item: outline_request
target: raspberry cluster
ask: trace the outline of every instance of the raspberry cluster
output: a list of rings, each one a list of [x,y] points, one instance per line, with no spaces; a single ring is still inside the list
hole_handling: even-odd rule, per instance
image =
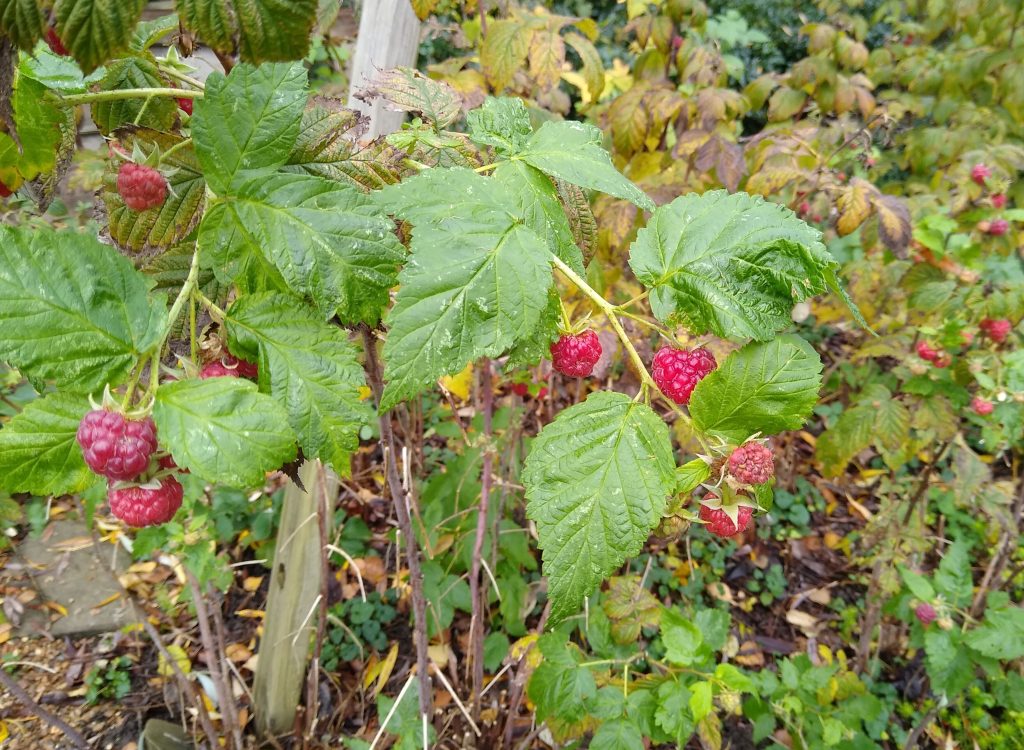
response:
[[[992,319],[986,318],[979,323],[979,327],[982,332],[995,343],[1000,343],[1004,342],[1010,333],[1013,327],[1011,321],[1005,318]]]
[[[935,367],[940,369],[947,367],[951,364],[952,360],[950,356],[947,352],[932,347],[928,342],[922,340],[917,342],[916,348],[916,352],[921,359],[932,362]]]
[[[591,329],[578,334],[564,334],[550,346],[552,362],[554,369],[566,376],[580,378],[589,376],[602,354],[602,346],[596,333]]]
[[[662,346],[655,355],[652,364],[652,376],[655,383],[663,393],[678,404],[688,404],[693,390],[700,381],[717,367],[717,363],[712,353],[703,347],[690,350]]]
[[[167,182],[158,170],[146,165],[126,162],[119,169],[117,177],[117,189],[126,206],[132,210],[140,212],[163,205],[167,195]]]
[[[108,479],[108,500],[113,514],[129,525],[138,527],[164,523],[170,520],[181,505],[183,492],[182,487],[174,477],[159,471],[166,467],[164,457],[152,460],[158,449],[156,426],[150,417],[130,419],[120,412],[102,408],[89,411],[80,422],[76,438],[82,450],[86,463],[92,471]]]
[[[221,359],[213,361],[203,366],[199,373],[198,377],[202,379],[217,377],[242,377],[250,379],[258,379],[258,366],[251,362],[237,358],[230,354],[226,354]]]
[[[765,445],[755,442],[751,442],[740,446],[733,450],[728,459],[728,468],[731,475],[745,484],[762,484],[768,481],[774,474],[773,452]]]
[[[699,519],[705,522],[705,528],[711,533],[722,538],[727,538],[735,536],[746,530],[749,526],[753,516],[753,508],[741,505],[737,507],[737,517],[736,524],[722,508],[714,508],[701,504],[699,512]],[[709,500],[717,499],[715,495],[709,495],[704,499]]]

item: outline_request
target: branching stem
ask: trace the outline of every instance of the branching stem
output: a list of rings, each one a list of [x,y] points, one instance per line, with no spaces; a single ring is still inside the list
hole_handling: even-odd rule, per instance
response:
[[[203,92],[184,89],[166,88],[137,88],[84,93],[59,97],[58,101],[66,106],[73,106],[90,103],[162,96],[168,97],[196,99],[203,97]]]

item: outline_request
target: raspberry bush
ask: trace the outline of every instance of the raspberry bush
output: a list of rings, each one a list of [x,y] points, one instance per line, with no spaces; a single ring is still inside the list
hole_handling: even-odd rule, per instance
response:
[[[693,622],[665,603],[666,579],[696,602],[707,590],[729,601],[692,566],[690,541],[720,562],[741,544],[761,576],[760,604],[781,603],[759,541],[812,532],[811,516],[793,490],[776,509],[777,482],[794,483],[788,432],[799,434],[821,475],[799,489],[829,511],[846,503],[892,543],[867,585],[876,628],[884,614],[902,618],[942,701],[963,692],[971,658],[998,674],[999,661],[1021,657],[999,634],[1021,629],[1016,611],[996,596],[989,618],[972,598],[971,565],[960,542],[943,549],[934,585],[902,562],[925,562],[934,550],[903,548],[928,537],[929,477],[947,468],[978,503],[1001,513],[1014,506],[1004,478],[987,486],[999,457],[1017,479],[1021,423],[1020,299],[1018,150],[943,148],[902,124],[943,92],[909,42],[870,56],[859,23],[806,25],[810,58],[786,72],[755,75],[729,47],[763,43],[726,16],[709,25],[702,3],[625,3],[633,71],[604,70],[592,20],[509,6],[484,22],[456,4],[415,3],[422,16],[443,8],[468,54],[429,71],[385,70],[367,95],[412,115],[402,131],[365,143],[359,116],[311,89],[303,57],[324,2],[293,3],[269,24],[252,22],[270,3],[178,2],[178,15],[137,24],[142,4],[106,4],[111,25],[87,34],[71,0],[0,5],[0,30],[10,53],[11,129],[0,133],[0,194],[45,212],[70,165],[81,104],[104,137],[94,226],[49,228],[31,220],[0,228],[0,356],[38,394],[0,428],[0,487],[5,493],[100,498],[145,551],[155,538],[177,543],[187,570],[207,582],[217,532],[235,522],[220,491],[241,498],[316,461],[346,480],[370,474],[408,516],[422,497],[433,503],[408,533],[376,536],[410,545],[386,579],[411,603],[418,654],[419,717],[402,703],[377,703],[382,725],[392,714],[407,748],[430,742],[427,642],[472,661],[479,689],[491,606],[506,630],[487,640],[488,659],[514,652],[525,666],[515,682],[557,743],[609,748],[722,741],[717,715],[743,711],[767,738],[776,717],[809,747],[838,746],[883,712],[841,655],[780,658],[783,681],[748,676],[729,661],[739,652],[722,609],[694,607]],[[197,34],[233,65],[200,82],[183,56]],[[1003,568],[1013,559],[1011,526],[983,529]],[[351,635],[327,615],[327,583],[316,619],[332,648]],[[382,643],[359,573],[365,641]],[[986,124],[945,103],[936,113],[966,130]],[[1001,111],[1020,112],[1020,103],[990,75]],[[908,97],[883,110],[873,79]],[[829,483],[852,466],[858,473],[846,497]],[[468,647],[447,631],[468,614]],[[397,664],[374,655],[365,662],[381,676]],[[477,521],[476,535],[445,527],[452,519]],[[335,518],[318,508],[326,551]],[[457,433],[465,440],[458,456],[438,444]],[[359,513],[380,498],[349,492]],[[853,557],[848,545],[825,536],[828,551]],[[533,607],[549,633],[526,632]],[[915,498],[894,512],[875,497]],[[154,45],[170,34],[178,46],[158,57]],[[649,563],[660,544],[673,568]],[[592,659],[568,635],[578,624]],[[786,621],[819,634],[797,611]],[[361,569],[345,549],[332,561]],[[913,540],[898,538],[919,517]]]

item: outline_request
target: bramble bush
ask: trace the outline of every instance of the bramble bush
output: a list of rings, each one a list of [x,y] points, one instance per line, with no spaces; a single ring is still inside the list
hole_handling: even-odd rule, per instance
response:
[[[0,429],[0,489],[24,496],[86,495],[132,527],[167,525],[140,533],[140,554],[175,549],[202,582],[231,585],[216,544],[240,532],[251,510],[232,509],[231,491],[263,489],[268,475],[313,460],[349,477],[353,457],[371,453],[419,470],[416,545],[425,552],[402,583],[427,598],[413,625],[444,648],[457,613],[474,614],[462,655],[478,669],[522,663],[520,689],[553,741],[609,748],[721,743],[728,717],[745,716],[755,739],[788,747],[888,747],[946,717],[966,690],[991,691],[990,715],[1024,711],[1018,672],[1024,616],[1011,599],[1021,512],[1019,461],[1024,438],[1024,362],[1019,345],[1024,289],[1020,252],[1021,193],[1020,4],[939,2],[911,10],[880,2],[871,20],[828,1],[802,30],[808,55],[777,73],[731,53],[769,38],[698,1],[630,2],[612,49],[595,20],[515,5],[489,19],[445,1],[413,3],[422,18],[439,13],[467,54],[417,70],[384,70],[368,93],[413,116],[400,132],[362,144],[360,116],[310,89],[303,63],[319,6],[179,2],[179,15],[138,23],[143,4],[57,1],[52,9],[18,0],[0,6],[13,118],[0,138],[0,180],[12,199],[46,212],[75,156],[76,108],[86,103],[106,143],[94,226],[54,228],[22,217],[0,230],[0,355],[36,392]],[[863,564],[864,610],[856,663],[838,648],[776,660],[777,670],[741,670],[731,612],[686,579],[721,573],[689,556],[679,576],[644,551],[698,535],[741,540],[749,527],[809,520],[787,469],[784,508],[773,512],[777,436],[806,428],[820,477],[849,480],[869,522],[847,554]],[[887,686],[871,638],[885,615],[901,622],[909,648],[920,649],[935,702],[894,725],[899,699]],[[394,612],[380,591],[333,609],[323,656],[328,669],[384,649]],[[378,697],[379,717],[404,747],[421,747],[430,693],[420,672],[420,701]],[[181,53],[197,38],[238,62],[200,83]],[[936,553],[929,524],[963,525],[967,507],[987,518]],[[249,538],[272,547],[276,511],[262,503]],[[479,395],[468,426],[453,401],[475,375]],[[776,574],[760,570],[761,604],[781,598]],[[396,454],[393,415],[419,458]],[[152,48],[170,33],[179,41],[161,57]],[[503,508],[484,502],[498,476]],[[517,453],[529,414],[539,429]],[[889,37],[869,51],[868,30]]]

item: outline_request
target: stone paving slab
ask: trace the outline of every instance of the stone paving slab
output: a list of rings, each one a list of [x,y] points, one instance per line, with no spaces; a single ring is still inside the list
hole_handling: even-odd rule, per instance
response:
[[[37,537],[30,535],[17,546],[16,555],[24,565],[24,574],[32,576],[32,584],[40,593],[43,602],[54,602],[67,609],[67,615],[47,624],[42,617],[27,617],[19,630],[20,635],[40,635],[43,629],[53,636],[79,636],[116,631],[125,626],[138,622],[129,603],[120,596],[121,589],[110,568],[112,560],[116,570],[122,573],[129,563],[128,555],[122,548],[106,545],[101,550],[106,559],[98,560],[88,529],[79,522],[59,520],[50,524],[42,535]]]

